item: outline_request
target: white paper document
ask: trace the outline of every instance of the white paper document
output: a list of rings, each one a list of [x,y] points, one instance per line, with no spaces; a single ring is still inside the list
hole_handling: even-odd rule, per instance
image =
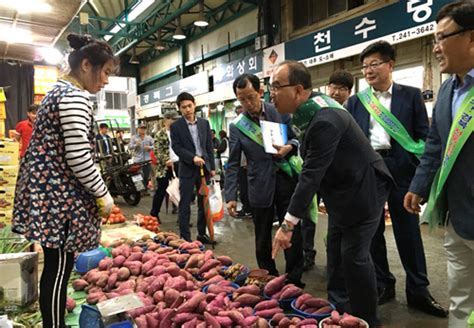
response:
[[[281,146],[286,145],[288,140],[287,133],[287,125],[279,123],[261,120],[260,123],[263,138],[264,148],[267,153],[276,154],[277,150],[272,145],[277,145]]]

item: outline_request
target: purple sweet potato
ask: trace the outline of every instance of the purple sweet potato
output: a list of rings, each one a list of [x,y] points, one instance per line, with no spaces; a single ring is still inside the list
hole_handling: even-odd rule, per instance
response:
[[[242,294],[248,294],[259,295],[260,293],[260,288],[256,285],[252,284],[250,285],[242,286],[235,291],[235,293]]]
[[[252,316],[253,314],[254,309],[249,306],[245,306],[247,307],[238,308],[237,310],[245,317]]]
[[[171,276],[175,277],[180,276],[180,268],[175,264],[170,266],[169,265],[166,269],[166,272],[170,274]]]
[[[213,328],[220,328],[221,326],[215,317],[208,313],[209,312],[204,312],[204,315],[207,325],[208,328],[210,327]]]
[[[298,287],[294,286],[292,286],[288,288],[282,291],[282,292],[280,295],[280,300],[289,299],[297,297],[301,295],[302,293],[302,289]]]
[[[276,300],[273,299],[269,300],[263,301],[255,305],[254,309],[257,311],[271,309],[279,306],[279,302]]]
[[[75,291],[81,291],[85,289],[89,284],[86,280],[82,279],[77,279],[72,282],[72,286]]]
[[[143,254],[141,253],[136,252],[132,252],[129,257],[128,257],[126,261],[130,262],[137,261],[142,261]]]
[[[215,276],[219,275],[219,273],[217,269],[215,268],[212,269],[206,272],[202,275],[202,277],[204,280],[208,280]]]
[[[322,307],[317,310],[317,311],[311,313],[318,314],[325,314],[329,313],[333,310],[331,306],[327,305],[327,306]]]
[[[156,304],[158,304],[160,302],[164,301],[164,292],[161,290],[156,291],[153,295],[153,299]]]
[[[199,304],[196,310],[197,313],[204,313],[205,310],[208,304],[206,300],[202,300]]]
[[[287,273],[273,279],[269,282],[268,282],[264,288],[264,291],[267,296],[272,296],[283,288],[287,275]]]
[[[357,328],[360,326],[361,321],[357,318],[353,316],[346,313],[344,313],[339,322],[339,325],[343,327],[354,328],[352,327]]]
[[[163,274],[166,273],[166,268],[164,266],[160,265],[156,265],[153,269],[152,271],[152,275],[158,277]]]
[[[219,282],[225,280],[223,279],[225,278],[220,275],[214,277],[209,280],[202,283],[201,287],[204,287],[210,285],[215,284]]]
[[[233,322],[228,316],[219,316],[219,315],[214,317],[220,325],[220,326],[225,327],[231,327]]]
[[[146,319],[148,327],[158,327],[159,325],[158,317],[158,313],[155,312],[151,312],[146,314]]]
[[[130,269],[131,274],[134,275],[139,275],[139,274],[141,270],[142,262],[138,261],[128,261],[128,260],[122,265]]]
[[[145,263],[152,259],[157,259],[157,254],[155,252],[148,250],[142,255],[141,261],[144,263]]]
[[[152,273],[152,269],[154,268],[156,263],[156,259],[150,259],[150,260],[146,262],[142,265],[141,272],[143,275],[149,275]]]
[[[126,260],[126,259],[123,255],[119,255],[113,259],[113,267],[121,267]]]
[[[307,308],[319,308],[330,305],[328,304],[330,303],[326,300],[322,298],[313,298],[315,297],[308,299],[304,302],[304,306],[305,304]]]
[[[261,299],[260,296],[245,293],[238,296],[235,300],[236,302],[240,302],[242,306],[253,306],[258,303]]]
[[[260,318],[256,316],[251,315],[253,316],[248,316],[244,319],[244,323],[246,327],[250,327],[254,325],[257,321]]]
[[[136,284],[135,280],[130,279],[119,283],[117,289],[118,290],[130,289],[134,290],[136,286]]]
[[[145,306],[135,309],[126,312],[133,318],[135,318],[148,313],[152,312],[155,308],[155,306],[153,305],[145,305]]]
[[[264,318],[271,318],[276,313],[283,312],[283,310],[281,308],[277,307],[268,309],[262,310],[260,310],[255,312],[255,315]]]
[[[172,309],[166,309],[161,312],[164,313],[164,314],[160,322],[159,328],[167,328],[171,327],[172,323],[172,318],[174,317],[175,313],[176,312]]]
[[[198,323],[198,319],[196,318],[195,318],[190,321],[185,323],[180,327],[183,328],[196,328],[196,327]]]
[[[221,264],[221,262],[215,259],[211,259],[207,261],[206,261],[202,267],[200,269],[198,273],[200,275]]]

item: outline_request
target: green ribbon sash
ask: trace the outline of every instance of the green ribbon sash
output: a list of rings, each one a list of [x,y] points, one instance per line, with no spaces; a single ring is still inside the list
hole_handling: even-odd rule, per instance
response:
[[[456,116],[451,126],[447,144],[441,165],[436,174],[431,187],[427,206],[422,216],[422,220],[428,222],[431,229],[444,222],[446,215],[446,196],[444,192],[444,186],[455,162],[464,145],[471,135],[474,130],[474,87],[471,88],[460,107]]]
[[[422,155],[424,151],[425,143],[423,140],[414,141],[400,121],[388,110],[384,107],[373,93],[371,88],[368,88],[356,94],[357,96],[371,116],[383,127],[385,131],[401,145],[404,149],[418,157]]]
[[[245,135],[253,141],[262,147],[264,147],[263,138],[260,126],[246,116],[247,115],[240,114],[232,123]],[[294,155],[287,161],[283,159],[279,161],[273,161],[274,164],[289,176],[293,178],[293,171],[298,175],[301,173],[303,160],[299,155]],[[315,196],[311,205],[310,210],[310,215],[311,219],[315,224],[317,223],[318,213],[317,197]]]

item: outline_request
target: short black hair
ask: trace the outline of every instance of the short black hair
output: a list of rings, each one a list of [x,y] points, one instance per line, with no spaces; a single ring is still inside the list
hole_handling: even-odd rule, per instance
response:
[[[383,59],[387,61],[391,60],[395,61],[396,57],[396,53],[395,49],[391,44],[386,41],[381,40],[371,44],[363,50],[361,54],[360,55],[360,62],[362,63],[365,57],[378,53],[380,54]]]
[[[215,134],[217,132],[213,129],[211,129],[211,133]]]
[[[39,105],[36,104],[32,104],[28,107],[27,112],[30,113],[36,113],[39,108]]]
[[[222,130],[220,131],[219,132],[219,136],[222,140],[222,138],[226,138],[227,136],[227,135],[226,131]]]
[[[450,18],[457,24],[466,30],[470,30],[474,29],[474,3],[472,1],[460,1],[453,3],[448,4],[441,8],[437,15],[436,20],[437,24],[438,22],[445,18]]]
[[[194,98],[190,93],[186,92],[181,92],[177,97],[176,102],[178,107],[179,107],[181,102],[187,100],[189,100],[195,103],[195,99]]]
[[[351,90],[354,84],[354,79],[351,73],[347,71],[342,69],[338,69],[332,73],[329,79],[329,84],[333,84],[340,85],[344,86]]]
[[[233,83],[233,90],[236,95],[237,88],[242,89],[246,87],[249,82],[252,86],[257,92],[260,90],[260,81],[258,77],[252,74],[242,74],[235,79]]]
[[[312,89],[312,84],[311,75],[309,71],[305,65],[297,61],[293,60],[285,60],[277,66],[281,67],[287,65],[288,67],[288,74],[289,84],[293,85],[297,85],[299,84],[303,86],[305,90]]]
[[[100,129],[107,128],[108,130],[108,124],[104,123],[100,123],[99,127]]]

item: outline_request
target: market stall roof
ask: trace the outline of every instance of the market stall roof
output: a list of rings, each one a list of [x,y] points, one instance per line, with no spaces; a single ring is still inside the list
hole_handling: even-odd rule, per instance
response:
[[[42,61],[42,48],[47,47],[52,47],[73,18],[78,12],[84,1],[79,0],[0,0],[0,58],[3,60]]]

